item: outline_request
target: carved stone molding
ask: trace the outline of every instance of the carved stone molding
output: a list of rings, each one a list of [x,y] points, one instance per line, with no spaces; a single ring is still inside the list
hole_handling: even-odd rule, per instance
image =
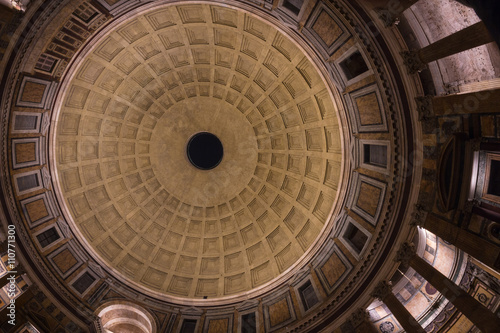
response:
[[[72,236],[70,228],[65,220],[61,218],[60,217],[57,221],[57,225],[58,225],[65,238],[69,238]]]
[[[389,295],[392,293],[392,284],[390,281],[384,280],[380,281],[378,285],[376,286],[371,294],[371,296],[378,299],[382,301]]]
[[[108,277],[105,279],[105,281],[106,283],[111,286],[115,285],[115,280]]]
[[[403,51],[401,53],[404,63],[408,70],[409,75],[410,74],[415,74],[420,72],[426,68],[427,66],[420,58],[417,52],[413,51]]]
[[[47,112],[44,112],[42,117],[41,132],[42,135],[45,136],[47,135],[50,125],[50,111],[45,111]]]
[[[100,265],[91,260],[90,259],[87,263],[89,268],[98,275],[102,278],[106,276]]]
[[[94,322],[92,327],[93,331],[91,331],[97,333],[101,333],[105,332],[105,331],[102,325],[101,319],[99,316]]]
[[[251,299],[243,302],[236,307],[237,310],[241,312],[249,309],[258,307],[259,303],[259,301],[255,299]]]
[[[190,307],[181,309],[180,311],[183,315],[200,316],[203,314],[203,310],[202,310],[199,308],[192,306]]]
[[[44,166],[41,171],[42,173],[42,179],[44,187],[45,188],[49,190],[50,190],[51,186],[51,179],[50,172],[47,167],[48,166]]]

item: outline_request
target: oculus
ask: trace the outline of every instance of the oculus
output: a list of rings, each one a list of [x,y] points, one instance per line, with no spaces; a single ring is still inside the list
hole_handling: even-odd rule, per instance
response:
[[[192,165],[201,170],[209,170],[218,166],[222,160],[223,156],[223,147],[221,141],[213,134],[206,132],[200,132],[191,137],[187,145],[187,156]]]

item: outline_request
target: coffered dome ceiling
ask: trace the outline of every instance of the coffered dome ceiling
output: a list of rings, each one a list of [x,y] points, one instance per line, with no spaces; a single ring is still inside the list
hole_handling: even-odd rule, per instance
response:
[[[315,240],[329,218],[335,199],[340,176],[342,155],[337,111],[330,92],[317,70],[302,49],[282,32],[248,12],[218,5],[189,4],[162,7],[133,16],[101,34],[90,50],[83,56],[66,87],[53,139],[55,158],[61,193],[80,237],[97,255],[101,261],[127,279],[158,292],[185,297],[220,297],[248,291],[270,281],[294,266]],[[221,163],[212,170],[199,170],[191,164],[185,151],[189,138],[199,132],[209,132],[220,138],[224,151]]]

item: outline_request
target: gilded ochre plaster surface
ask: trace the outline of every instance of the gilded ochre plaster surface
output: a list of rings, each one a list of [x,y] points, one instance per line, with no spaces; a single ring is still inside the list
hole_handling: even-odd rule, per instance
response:
[[[127,20],[100,37],[93,48],[82,60],[66,88],[57,120],[54,151],[60,188],[69,212],[84,239],[100,258],[124,277],[158,292],[181,297],[220,297],[248,291],[264,284],[289,269],[313,243],[327,221],[335,201],[341,166],[342,156],[337,112],[328,89],[308,57],[283,33],[244,11],[214,5],[190,4],[157,8]],[[199,170],[189,163],[186,153],[186,144],[191,136],[202,131],[213,133],[222,141],[225,155],[219,166],[211,170]]]

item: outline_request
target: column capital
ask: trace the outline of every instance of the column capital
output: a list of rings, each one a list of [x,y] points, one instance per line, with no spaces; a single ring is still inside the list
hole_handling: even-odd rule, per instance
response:
[[[385,27],[391,27],[399,24],[400,20],[398,17],[393,14],[393,12],[387,9],[382,8],[378,8],[374,10],[377,14],[379,18],[384,24]]]
[[[400,248],[397,253],[395,260],[401,262],[404,266],[408,266],[410,261],[416,254],[416,248],[414,244],[409,242],[405,242],[403,243],[402,243]]]
[[[415,74],[421,71],[426,68],[426,64],[422,61],[418,53],[414,51],[403,51],[401,53],[404,63],[408,70],[409,75],[410,74]]]
[[[416,204],[414,210],[412,214],[412,221],[409,223],[413,226],[418,226],[423,227],[425,224],[426,219],[428,213],[424,206],[420,204]]]
[[[384,301],[385,298],[391,294],[392,294],[392,284],[390,281],[384,280],[378,283],[375,287],[371,294],[371,296],[378,299],[382,301]]]
[[[456,94],[460,93],[460,89],[459,86],[450,84],[451,83],[445,83],[444,86],[444,90],[447,96],[448,95]]]
[[[359,308],[353,312],[348,320],[349,320],[353,327],[355,328],[359,326],[365,322],[369,320],[369,315],[366,309],[360,308]]]
[[[434,115],[433,105],[432,101],[434,97],[434,96],[427,95],[425,96],[416,97],[415,99],[417,106],[417,111],[419,115],[419,120],[421,121],[426,120],[433,117]]]

